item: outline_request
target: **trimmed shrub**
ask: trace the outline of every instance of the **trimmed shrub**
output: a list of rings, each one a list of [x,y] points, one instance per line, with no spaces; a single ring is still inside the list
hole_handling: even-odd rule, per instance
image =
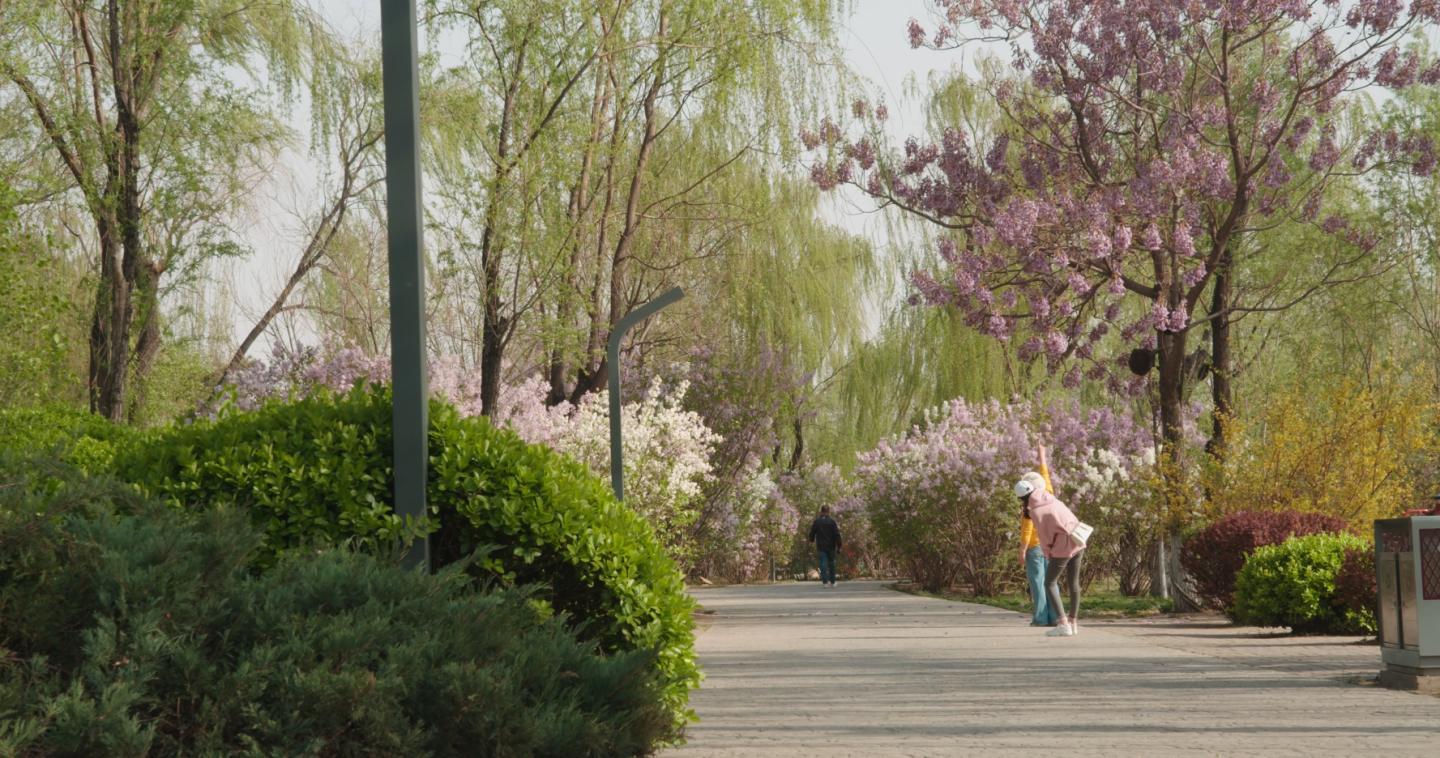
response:
[[[1337,606],[1344,615],[1346,629],[1358,633],[1375,634],[1378,630],[1378,597],[1377,576],[1373,546],[1367,545],[1363,549],[1347,547],[1341,568],[1336,577],[1336,590],[1335,599]]]
[[[1248,559],[1236,579],[1232,616],[1240,624],[1267,627],[1288,627],[1297,633],[1340,633],[1353,631],[1345,611],[1337,602],[1336,579],[1345,561],[1347,550],[1364,550],[1370,547],[1362,538],[1349,533],[1312,535],[1292,538],[1278,545],[1260,546]]]
[[[76,408],[50,407],[51,408],[0,409],[0,449],[20,453],[52,454],[58,451],[64,461],[85,472],[97,473],[106,471],[110,466],[117,448],[122,448],[137,436],[137,432],[129,427],[115,425],[103,417]]]
[[[1180,560],[1188,576],[1192,578],[1198,598],[1207,606],[1227,612],[1233,604],[1236,578],[1249,556],[1259,547],[1280,544],[1293,537],[1345,531],[1349,526],[1343,518],[1315,513],[1242,512],[1227,516],[1200,530],[1182,543]]]
[[[264,543],[244,512],[233,508],[181,510],[143,502],[122,504],[133,515],[115,516],[90,483],[44,495],[34,486],[7,488],[0,529],[0,684],[0,754],[100,758],[210,755],[459,756],[647,756],[674,726],[654,679],[648,651],[603,655],[555,617],[543,618],[522,589],[483,590],[465,576],[461,562],[430,577],[369,555],[343,549],[289,554],[261,575],[250,571],[249,559]]]
[[[669,706],[681,718],[691,689],[701,680],[693,648],[692,600],[684,593],[683,578],[645,520],[615,500],[607,485],[579,464],[542,445],[528,445],[508,429],[494,429],[484,417],[463,418],[451,405],[432,399],[428,501],[440,530],[431,537],[436,565],[462,560],[480,546],[499,546],[472,566],[472,573],[497,577],[512,585],[545,584],[533,598],[569,615],[586,639],[595,640],[607,651],[654,650],[656,669]],[[194,507],[231,500],[250,509],[254,523],[265,531],[265,545],[254,554],[258,567],[274,566],[286,555],[312,546],[348,540],[380,550],[406,535],[407,528],[393,512],[391,404],[389,387],[370,385],[339,396],[323,391],[291,403],[271,400],[252,412],[229,412],[216,420],[163,430],[116,460],[117,475],[149,492]]]

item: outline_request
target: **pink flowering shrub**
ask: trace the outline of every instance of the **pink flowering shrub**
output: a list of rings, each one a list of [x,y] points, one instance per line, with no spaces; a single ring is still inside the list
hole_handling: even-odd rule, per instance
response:
[[[708,534],[705,554],[707,571],[733,582],[745,582],[768,578],[771,561],[781,568],[785,566],[799,520],[799,514],[776,485],[768,470],[755,466],[739,487],[732,488],[717,509],[723,515]]]
[[[979,597],[997,594],[1019,578],[1018,546],[1019,506],[1010,489],[1021,475],[1037,467],[1036,446],[1045,443],[1051,450],[1051,474],[1058,496],[1075,510],[1081,519],[1101,527],[1091,548],[1098,548],[1108,537],[1108,514],[1116,514],[1115,522],[1146,511],[1133,503],[1146,497],[1149,474],[1155,463],[1150,433],[1127,417],[1104,409],[1082,409],[1076,402],[1047,405],[1026,401],[1003,404],[995,400],[971,404],[959,398],[928,413],[925,423],[903,436],[882,442],[875,450],[862,454],[855,476],[880,548],[904,566],[912,579],[930,591],[940,591],[958,581]]]
[[[882,547],[896,557],[912,579],[928,591],[940,593],[959,578],[978,595],[993,595],[1010,580],[999,557],[1016,532],[1016,506],[1008,491],[1015,478],[1033,465],[1033,449],[1025,415],[995,401],[974,406],[959,399],[928,415],[926,423],[905,436],[881,442],[875,450],[860,455],[856,476],[864,487],[870,518]]]

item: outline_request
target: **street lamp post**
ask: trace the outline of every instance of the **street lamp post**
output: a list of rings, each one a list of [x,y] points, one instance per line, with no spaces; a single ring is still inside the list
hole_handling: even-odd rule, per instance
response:
[[[418,67],[416,0],[381,0],[381,18],[385,133],[388,254],[390,286],[393,418],[394,512],[407,522],[416,523],[425,517],[428,455],[428,392],[426,342],[421,149],[419,140]],[[413,542],[405,557],[405,566],[430,570],[429,540],[423,537]]]
[[[622,318],[610,335],[608,346],[608,365],[612,487],[618,500],[624,500],[623,466],[621,438],[621,390],[619,349],[624,336],[633,326],[684,297],[681,287],[674,287]]]

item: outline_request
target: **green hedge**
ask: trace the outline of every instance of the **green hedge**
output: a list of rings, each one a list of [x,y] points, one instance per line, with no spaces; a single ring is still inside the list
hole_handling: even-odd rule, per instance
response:
[[[1336,579],[1345,563],[1347,551],[1371,550],[1370,544],[1360,537],[1347,533],[1294,537],[1280,544],[1258,547],[1247,560],[1236,579],[1233,613],[1237,623],[1266,627],[1289,627],[1297,633],[1363,633],[1367,622],[1359,613],[1346,607],[1336,588]]]
[[[430,577],[373,556],[342,549],[290,554],[258,576],[248,560],[264,541],[243,510],[232,508],[182,510],[139,501],[128,487],[112,493],[88,480],[54,486],[53,476],[20,483],[0,472],[0,620],[0,755],[100,758],[313,755],[434,758],[647,755],[673,732],[673,717],[656,688],[648,651],[602,655],[563,624],[538,614],[523,589],[481,589],[455,565]]]
[[[693,647],[692,601],[684,592],[683,578],[645,520],[616,501],[606,485],[581,465],[542,445],[528,445],[508,430],[495,430],[484,417],[462,418],[451,405],[431,401],[429,505],[441,528],[431,537],[437,564],[460,559],[481,545],[500,546],[479,562],[482,568],[515,584],[545,583],[544,601],[576,620],[587,639],[596,639],[608,650],[654,650],[668,705],[683,718],[689,691],[701,681]],[[270,402],[258,410],[163,430],[116,459],[116,474],[150,492],[195,507],[228,500],[248,507],[266,534],[266,544],[256,561],[266,567],[302,547],[354,538],[363,543],[383,547],[405,532],[392,510],[391,405],[388,387],[370,387],[341,396],[323,394],[290,403]]]
[[[109,469],[117,448],[123,448],[139,435],[133,428],[115,425],[103,418],[80,409],[61,407],[48,408],[0,409],[0,449],[14,452],[46,455],[59,451],[64,461],[86,472],[98,473]]]

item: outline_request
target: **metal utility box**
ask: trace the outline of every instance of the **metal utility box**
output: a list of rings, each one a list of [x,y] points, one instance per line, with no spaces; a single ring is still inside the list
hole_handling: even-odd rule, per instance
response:
[[[1440,692],[1440,516],[1413,516],[1375,521],[1375,543],[1379,613],[1378,617],[1383,666],[1380,682],[1393,688]]]

